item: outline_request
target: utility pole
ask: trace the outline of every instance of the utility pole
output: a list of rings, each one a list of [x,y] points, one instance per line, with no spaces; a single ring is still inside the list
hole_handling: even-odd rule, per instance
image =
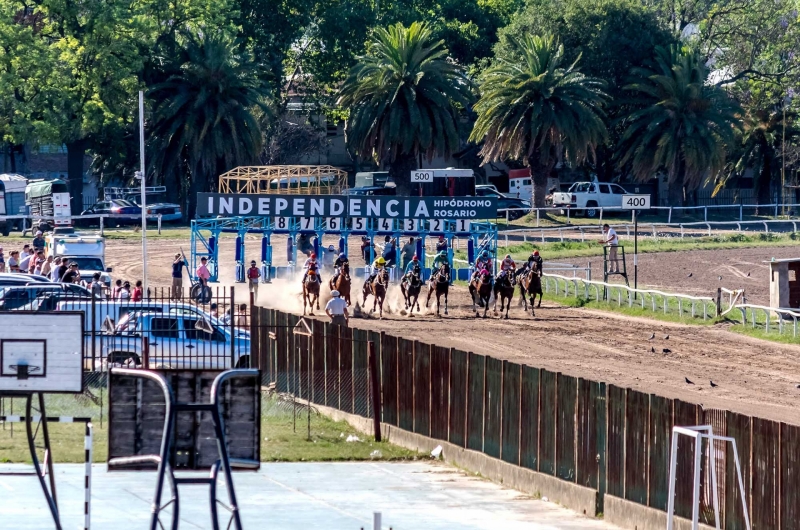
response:
[[[143,296],[148,297],[147,259],[147,220],[146,197],[145,145],[144,124],[144,95],[143,91],[139,91],[139,120],[140,160],[140,170],[137,175],[140,179],[141,191],[142,239],[142,255],[143,273],[142,277],[143,287]]]

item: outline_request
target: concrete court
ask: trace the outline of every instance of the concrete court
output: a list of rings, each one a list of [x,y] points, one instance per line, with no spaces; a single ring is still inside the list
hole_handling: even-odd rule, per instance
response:
[[[574,513],[553,503],[533,499],[518,492],[467,474],[445,464],[429,462],[382,463],[264,463],[258,473],[235,473],[234,478],[245,529],[272,530],[347,530],[372,529],[372,511],[383,513],[383,529],[406,530],[477,530],[612,529],[616,527]],[[92,529],[146,530],[155,480],[155,472],[106,472],[106,465],[93,466],[92,511]],[[0,476],[0,528],[20,530],[54,528],[35,477]],[[83,483],[83,466],[76,464],[56,464],[57,489],[64,530],[82,529]],[[203,486],[181,486],[181,529],[211,529],[207,488]],[[2,470],[22,470],[22,465],[3,465]]]

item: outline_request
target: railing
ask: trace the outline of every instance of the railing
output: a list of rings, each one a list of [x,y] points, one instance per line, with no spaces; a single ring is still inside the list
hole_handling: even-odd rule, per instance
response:
[[[99,231],[103,236],[106,220],[137,220],[141,222],[141,214],[87,214],[85,215],[78,215],[70,216],[70,222],[74,224],[75,221],[95,219],[99,219]],[[34,227],[26,225],[32,219],[50,221],[54,221],[56,218],[52,216],[40,216],[18,215],[10,215],[8,216],[0,216],[5,219],[10,220],[21,219],[26,222],[23,229],[23,236],[27,233],[31,233]],[[162,214],[155,215],[147,215],[148,222],[156,221],[158,234],[161,234],[162,224]]]
[[[674,313],[677,309],[678,315],[682,317],[686,311],[694,318],[702,308],[703,319],[716,316],[717,302],[711,297],[700,297],[677,293],[669,293],[661,291],[648,289],[636,289],[620,284],[615,284],[553,274],[544,274],[542,278],[545,291],[549,293],[552,284],[556,297],[560,294],[565,298],[570,296],[570,290],[576,298],[582,298],[588,301],[611,303],[616,299],[618,306],[622,307],[624,300],[628,307],[634,307],[634,302],[643,309],[649,308],[654,312],[660,309],[666,314]],[[684,311],[684,305],[692,307],[688,308]],[[708,311],[709,304],[713,309]]]
[[[772,329],[777,328],[779,334],[783,334],[786,320],[791,319],[792,323],[793,337],[796,338],[798,329],[798,317],[800,317],[800,312],[794,310],[770,307],[744,303],[734,306],[741,312],[742,318],[742,325],[747,325],[748,321],[748,310],[750,315],[750,322],[755,330],[759,324],[759,316],[763,314],[764,329],[767,334],[771,329],[771,323],[774,315],[776,319],[776,323],[772,325]]]

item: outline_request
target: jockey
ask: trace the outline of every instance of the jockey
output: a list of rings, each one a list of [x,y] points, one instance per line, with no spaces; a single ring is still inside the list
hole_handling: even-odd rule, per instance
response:
[[[317,282],[321,284],[321,278],[319,272],[319,265],[316,258],[316,255],[313,251],[305,262],[303,267],[305,271],[303,281],[304,283],[308,275],[312,275],[309,273],[313,272],[316,277]]]
[[[401,282],[408,280],[413,273],[418,274],[421,278],[421,268],[418,256],[415,254],[410,262],[407,264],[403,278],[402,277]]]
[[[529,257],[525,265],[521,270],[517,272],[517,276],[526,270],[530,270],[535,262],[537,265],[538,274],[541,278],[543,265],[543,261],[539,254],[539,250],[534,250]]]
[[[500,265],[500,271],[497,277],[498,279],[504,277],[511,272],[512,275],[512,279],[515,278],[516,264],[515,262],[508,253],[503,260]]]
[[[342,268],[345,264],[349,264],[348,258],[346,254],[342,252],[337,257],[333,264],[334,270],[334,275],[332,280],[334,285],[335,285],[340,273]]]
[[[439,272],[439,268],[443,265],[450,265],[448,259],[446,250],[440,250],[436,255],[433,261],[432,270],[435,271],[431,276],[431,282],[438,276]]]
[[[485,270],[491,271],[492,267],[492,261],[490,258],[488,251],[484,250],[480,254],[476,260],[474,267],[475,271],[473,275],[473,280],[478,278],[480,274],[482,274],[484,269]]]
[[[372,267],[372,273],[368,279],[369,282],[373,281],[377,275],[380,270],[384,269],[386,264],[386,260],[381,256],[374,260]]]

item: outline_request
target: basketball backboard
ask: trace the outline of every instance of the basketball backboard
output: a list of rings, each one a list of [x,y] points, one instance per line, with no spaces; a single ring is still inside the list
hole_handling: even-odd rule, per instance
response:
[[[79,393],[83,390],[84,313],[79,312],[46,312],[0,312],[0,392],[26,393],[30,392]]]

